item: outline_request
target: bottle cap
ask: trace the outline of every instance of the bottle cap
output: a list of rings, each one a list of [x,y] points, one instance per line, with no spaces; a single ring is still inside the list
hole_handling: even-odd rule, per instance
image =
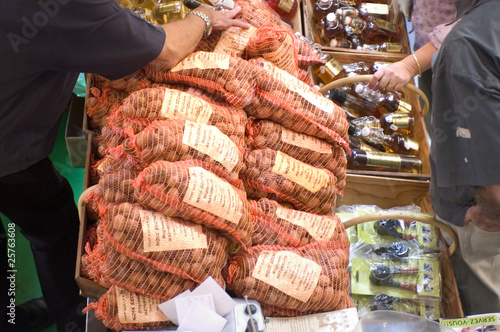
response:
[[[334,39],[331,39],[330,43],[330,47],[338,47],[339,45],[339,41],[337,39],[333,38]]]
[[[331,12],[332,13],[328,13],[326,17],[326,21],[336,21],[337,19],[337,17],[335,13]]]
[[[369,127],[363,127],[363,129],[361,131],[361,135],[365,137],[370,135],[372,131]]]
[[[335,88],[335,89],[330,90],[330,95],[329,93],[330,99],[331,99],[335,100],[343,104],[344,103],[345,103],[347,97],[347,93],[341,90]]]
[[[353,19],[351,18],[353,17],[348,16],[344,18],[344,23],[345,25],[349,25],[351,24]]]
[[[355,92],[358,94],[360,94],[364,91],[365,87],[361,84],[358,83],[355,88]]]

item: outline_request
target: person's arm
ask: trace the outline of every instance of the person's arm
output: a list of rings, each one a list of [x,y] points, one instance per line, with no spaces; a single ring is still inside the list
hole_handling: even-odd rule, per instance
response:
[[[185,57],[193,51],[202,38],[205,29],[206,23],[201,17],[194,15],[187,15],[184,19],[168,23],[162,26],[166,34],[165,43],[159,56],[151,63],[155,68],[167,70],[173,67]],[[212,22],[212,27],[213,31],[224,30],[230,27],[239,27],[245,29],[249,28],[249,24],[233,18],[241,11],[241,7],[236,7],[229,11],[221,11],[213,10],[205,6],[201,6],[195,9],[207,15]]]
[[[373,74],[373,76],[369,82],[368,87],[372,89],[393,89],[399,91],[415,76],[419,75],[423,72],[431,67],[432,58],[437,50],[432,42],[428,42],[412,54],[406,57],[402,60],[391,64],[382,68]]]

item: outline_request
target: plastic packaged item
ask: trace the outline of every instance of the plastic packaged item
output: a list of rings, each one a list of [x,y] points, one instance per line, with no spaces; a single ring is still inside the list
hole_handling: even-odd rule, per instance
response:
[[[398,332],[402,331],[409,332],[419,332],[423,331],[430,332],[453,332],[453,330],[436,322],[411,314],[387,310],[381,310],[377,311],[374,311],[367,314],[362,317],[352,332]]]

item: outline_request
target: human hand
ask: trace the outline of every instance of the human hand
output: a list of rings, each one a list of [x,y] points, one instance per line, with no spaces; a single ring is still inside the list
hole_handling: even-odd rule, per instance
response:
[[[381,90],[385,89],[390,90],[394,90],[399,91],[415,76],[411,67],[407,65],[405,61],[401,60],[381,68],[376,72],[373,75],[368,84],[368,88],[372,89]]]
[[[213,10],[207,7],[200,6],[196,10],[202,11],[209,16],[212,22],[212,28],[214,31],[221,30],[225,30],[231,27],[237,27],[247,29],[251,26],[247,23],[242,21],[234,18],[241,12],[241,7],[237,6],[230,10]]]
[[[488,217],[482,213],[481,208],[477,205],[473,205],[467,210],[464,222],[464,227],[469,221],[475,224],[478,229],[488,232],[500,232],[500,221],[497,219],[493,219]]]

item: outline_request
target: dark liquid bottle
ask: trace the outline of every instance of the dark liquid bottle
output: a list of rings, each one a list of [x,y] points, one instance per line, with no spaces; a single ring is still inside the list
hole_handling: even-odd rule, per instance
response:
[[[388,21],[370,16],[368,16],[365,21],[367,23],[366,27],[362,30],[363,36],[365,39],[373,43],[381,43],[389,41],[391,42],[395,42],[399,41],[400,35],[399,28],[392,23]]]
[[[351,150],[359,150],[370,151],[374,152],[378,150],[369,145],[360,139],[356,137],[350,136],[349,139],[349,146]]]
[[[359,13],[357,9],[353,7],[342,7],[338,9],[337,8],[336,14],[343,18],[350,16],[353,17],[359,16]]]
[[[381,116],[375,103],[365,99],[359,99],[342,91],[338,89],[333,89],[329,91],[329,98],[342,107],[346,107],[352,111],[352,113],[359,117],[372,115],[377,118]]]
[[[324,34],[326,41],[329,43],[331,39],[336,38],[343,38],[345,33],[343,25],[340,21],[335,13],[329,13],[323,20],[323,24]]]
[[[321,22],[329,13],[335,12],[337,8],[337,4],[335,1],[331,0],[317,0],[313,8],[313,14],[314,18],[317,23]]]
[[[387,91],[386,93],[381,95],[375,102],[377,106],[380,109],[381,113],[385,113],[390,112],[388,113],[399,112],[412,112],[412,105],[406,100],[402,98],[397,92],[393,91]]]
[[[315,74],[323,83],[327,84],[333,81],[333,80],[342,78],[348,76],[342,64],[328,54],[324,53],[325,59],[325,64],[314,69]]]
[[[349,168],[360,169],[383,169],[395,171],[400,171],[412,173],[421,173],[422,167],[422,161],[416,157],[408,156],[404,156],[392,153],[378,152],[367,151],[363,150],[353,149],[350,154],[347,155],[348,163]]]
[[[396,113],[389,113],[383,114],[379,120],[381,128],[383,128],[385,134],[390,134],[394,132],[398,132],[407,135],[412,135],[414,130],[414,117],[409,113],[394,112]]]
[[[415,141],[409,137],[398,132],[396,132],[390,135],[385,135],[381,128],[378,130],[374,128],[364,127],[361,131],[362,136],[368,141],[382,144],[385,148],[387,152],[409,155],[418,155],[419,151],[419,144]]]

